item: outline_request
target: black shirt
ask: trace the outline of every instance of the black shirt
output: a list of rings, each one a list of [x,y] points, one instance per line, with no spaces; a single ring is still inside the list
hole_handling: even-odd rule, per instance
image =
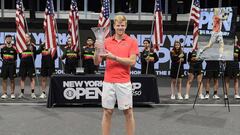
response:
[[[36,58],[36,53],[37,55],[36,50],[36,49],[35,45],[31,44],[28,44],[27,47],[27,49],[21,53],[20,52],[19,56],[21,60],[21,62],[28,63],[29,63],[33,64]]]
[[[154,62],[155,64],[159,59],[156,53],[152,51],[144,50],[142,50],[144,51],[140,53],[141,63],[141,74],[146,74],[147,63],[148,63],[148,71],[147,73],[150,74],[155,74],[154,66]],[[149,64],[146,60],[147,57],[153,58],[153,61],[149,61]]]
[[[219,61],[206,61],[206,66],[205,70],[208,71],[219,71],[220,67],[219,65]]]
[[[177,52],[178,53],[174,53],[172,50],[170,53],[172,63],[170,64],[173,66],[179,65],[180,61],[180,57],[179,57],[181,54]],[[185,56],[181,57],[185,60],[182,62],[181,61],[181,66],[184,66],[182,65],[186,63],[186,54],[184,53],[182,54]]]
[[[193,58],[197,58],[197,52],[195,51],[191,51],[193,52],[189,52],[188,55],[188,60],[190,68],[191,69],[197,69],[195,70],[199,69],[202,69],[202,62],[204,61],[200,60],[193,60]]]
[[[238,69],[239,67],[240,53],[240,48],[238,46],[234,46],[234,52],[235,56],[234,54],[234,60],[232,61],[227,61],[226,64],[227,67],[230,67],[236,69],[234,68]]]
[[[69,66],[73,65],[71,66],[77,66],[78,65],[78,61],[80,57],[79,56],[79,50],[76,51],[72,50],[70,46],[66,46],[63,54],[62,59],[66,59],[66,60],[65,64]]]
[[[43,45],[40,45],[37,51],[36,50],[37,54],[40,54],[41,52],[42,56],[41,63],[41,67],[50,67],[54,68],[55,66],[54,60],[55,61],[57,57],[57,53],[56,52],[52,58],[52,54],[51,49],[46,49],[45,44],[41,44]]]
[[[1,50],[1,58],[3,59],[3,63],[6,64],[8,64],[15,63],[15,62],[17,58],[17,52],[15,47],[14,46],[8,47],[6,46],[8,45],[4,45],[4,46]]]

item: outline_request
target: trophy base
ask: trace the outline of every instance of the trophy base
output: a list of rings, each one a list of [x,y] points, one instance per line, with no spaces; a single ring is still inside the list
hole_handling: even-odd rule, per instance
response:
[[[84,72],[84,68],[82,67],[77,67],[76,70],[76,75],[84,75],[85,73]]]
[[[105,49],[101,49],[97,50],[96,54],[97,52],[97,55],[102,56],[106,55],[107,53]]]

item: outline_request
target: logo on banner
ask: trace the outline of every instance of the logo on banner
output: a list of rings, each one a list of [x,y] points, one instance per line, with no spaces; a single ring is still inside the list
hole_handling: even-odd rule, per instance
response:
[[[63,91],[65,92],[63,93],[65,98],[69,100],[78,99],[80,99],[80,97],[84,97],[86,99],[99,99],[99,96],[101,96],[101,90],[98,88],[74,88],[76,89],[72,88],[67,88]]]
[[[102,88],[102,81],[63,81],[63,87],[64,89],[63,94],[64,98],[68,100],[81,99],[81,98],[86,99],[99,99],[99,98],[102,94],[102,92],[100,88]],[[142,92],[141,88],[142,86],[143,85],[139,82],[133,82],[132,85],[132,90],[133,96],[141,96]]]
[[[133,83],[132,84],[132,90],[133,96],[141,96],[142,92],[141,90],[142,84],[139,82],[135,82]]]
[[[100,87],[102,87],[102,81],[64,81],[63,84],[64,91],[63,92],[64,98],[66,98],[68,100],[78,99],[82,98],[87,99],[99,99],[99,96],[101,96],[102,92],[101,93]]]
[[[214,19],[213,19],[216,14],[217,14],[219,18],[220,18],[222,22],[221,27],[222,35],[225,36],[229,36],[232,31],[231,30],[232,22],[234,18],[234,9],[231,7],[226,7],[222,8],[217,8],[201,9],[200,21],[199,24],[200,34],[207,35],[211,35],[214,25]],[[217,13],[216,11],[213,11],[217,9]]]

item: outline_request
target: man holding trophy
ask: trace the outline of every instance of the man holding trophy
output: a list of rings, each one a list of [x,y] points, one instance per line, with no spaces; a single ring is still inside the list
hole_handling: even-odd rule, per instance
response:
[[[130,79],[130,70],[131,66],[134,66],[136,62],[136,58],[139,53],[137,41],[128,36],[125,32],[127,26],[127,22],[126,17],[121,15],[117,15],[114,19],[114,24],[115,34],[111,37],[108,38],[103,42],[100,41],[104,39],[103,33],[98,34],[94,33],[97,39],[95,44],[96,50],[94,57],[94,64],[96,65],[100,64],[102,60],[106,60],[106,67],[103,84],[102,99],[103,114],[102,123],[102,135],[110,135],[111,119],[116,101],[117,101],[119,110],[123,110],[125,117],[126,121],[126,125],[127,135],[134,135],[135,129],[135,122],[133,114],[133,104],[132,91],[132,87]]]

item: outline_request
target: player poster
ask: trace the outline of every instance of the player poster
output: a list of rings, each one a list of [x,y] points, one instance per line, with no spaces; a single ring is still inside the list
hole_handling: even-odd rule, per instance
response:
[[[215,8],[201,9],[199,25],[199,29],[198,50],[198,57],[202,59],[209,60],[233,60],[233,52],[235,35],[236,25],[237,10],[235,8],[231,7],[224,7],[220,8]]]

